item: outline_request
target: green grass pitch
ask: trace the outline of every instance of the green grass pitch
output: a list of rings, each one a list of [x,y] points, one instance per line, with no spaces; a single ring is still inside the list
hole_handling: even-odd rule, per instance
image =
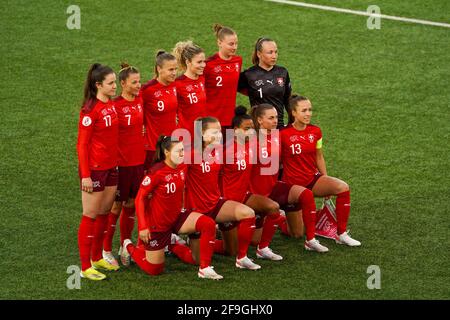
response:
[[[104,1],[32,1],[16,0],[1,5],[1,71],[0,181],[1,185],[0,258],[0,299],[450,299],[449,247],[450,167],[448,142],[450,137],[450,29],[386,20],[382,20],[381,30],[367,30],[365,17],[289,6],[261,1]],[[277,41],[280,53],[279,64],[289,69],[294,90],[311,98],[314,108],[314,122],[320,125],[324,134],[324,150],[329,173],[349,182],[352,192],[352,210],[349,225],[351,233],[364,244],[356,249],[340,247],[328,240],[320,240],[331,249],[326,255],[305,252],[300,241],[276,234],[272,247],[286,258],[281,263],[262,261],[262,270],[255,272],[236,270],[233,257],[214,256],[214,267],[226,278],[220,282],[197,279],[196,267],[185,265],[173,257],[168,257],[164,276],[148,277],[135,266],[110,274],[108,281],[98,282],[81,281],[81,290],[69,290],[66,286],[68,265],[79,265],[77,234],[81,211],[76,152],[77,123],[84,79],[90,63],[101,62],[118,70],[120,61],[125,59],[139,68],[145,81],[152,76],[154,54],[158,48],[170,50],[177,41],[190,38],[203,47],[209,56],[217,49],[211,27],[216,21],[237,30],[239,38],[239,52],[248,68],[254,41],[261,35],[270,36]],[[450,1],[438,0],[426,3],[422,1],[315,0],[309,2],[365,11],[370,4],[378,4],[383,14],[450,23]],[[67,7],[72,4],[80,5],[81,13],[81,30],[70,30],[66,27]],[[379,265],[381,272],[381,290],[369,290],[366,285],[369,265]],[[241,95],[237,102],[248,105],[247,99]],[[116,234],[114,246],[116,252],[119,240]]]

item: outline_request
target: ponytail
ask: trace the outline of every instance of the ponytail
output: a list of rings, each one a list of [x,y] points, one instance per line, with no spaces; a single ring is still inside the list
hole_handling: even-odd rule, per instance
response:
[[[95,104],[96,100],[97,90],[96,84],[101,83],[105,79],[107,75],[114,73],[114,71],[109,67],[105,65],[99,63],[95,63],[91,65],[88,71],[84,86],[84,94],[82,103],[82,107],[87,113],[91,110]]]
[[[291,124],[296,120],[292,114],[292,111],[296,110],[296,108],[299,102],[303,101],[307,101],[309,100],[307,97],[296,94],[294,94],[289,98],[288,107],[288,123]]]
[[[187,69],[187,66],[186,61],[192,61],[192,60],[196,55],[205,52],[202,48],[195,44],[190,40],[182,42],[180,42],[176,43],[172,53],[176,58],[180,69],[185,70]]]
[[[228,27],[226,27],[220,24],[217,23],[213,25],[213,30],[215,34],[217,40],[222,40],[226,37],[224,36],[232,35],[236,35],[236,32],[232,29]]]

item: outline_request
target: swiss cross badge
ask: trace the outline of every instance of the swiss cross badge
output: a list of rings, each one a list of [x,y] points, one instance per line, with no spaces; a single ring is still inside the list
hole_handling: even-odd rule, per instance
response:
[[[284,79],[280,77],[281,78],[277,78],[277,82],[281,87],[284,86]]]

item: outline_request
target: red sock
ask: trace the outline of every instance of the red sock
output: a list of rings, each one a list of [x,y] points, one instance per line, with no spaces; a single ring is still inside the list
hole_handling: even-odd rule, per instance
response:
[[[339,236],[341,234],[345,232],[346,232],[348,219],[349,219],[350,211],[350,192],[346,191],[341,193],[337,194],[336,203],[337,228],[337,232]]]
[[[103,249],[106,251],[112,251],[112,243],[116,227],[117,221],[119,217],[119,215],[112,212],[108,213],[108,218],[107,227],[103,242]]]
[[[146,259],[146,252],[144,248],[135,247],[131,244],[127,245],[127,249],[133,259],[140,268],[146,273],[150,275],[158,275],[162,273],[164,269],[164,263],[160,264],[153,264],[149,263]]]
[[[282,234],[289,236],[289,232],[288,230],[286,217],[282,215],[280,215],[278,222],[278,226]]]
[[[264,223],[260,242],[258,246],[259,250],[269,246],[270,242],[271,242],[277,228],[277,225],[280,218],[280,216],[279,212],[275,212],[277,213],[273,213],[266,215]]]
[[[216,253],[222,255],[226,255],[226,253],[224,247],[224,242],[225,241],[216,239],[215,241],[214,248],[214,253]]]
[[[173,253],[182,261],[187,264],[191,264],[196,265],[196,263],[194,259],[193,258],[191,249],[188,246],[176,243],[174,244],[169,245],[169,250]]]
[[[310,240],[314,238],[316,229],[315,230],[316,218],[316,208],[313,194],[311,190],[305,189],[300,195],[298,200],[301,205],[302,211],[302,216],[304,224],[306,231],[306,240]]]
[[[255,228],[255,217],[250,217],[252,218],[247,218],[240,221],[238,229],[238,254],[237,258],[240,259],[246,256]]]
[[[102,259],[102,255],[103,243],[104,235],[106,231],[108,219],[108,215],[104,214],[105,215],[97,215],[94,226],[94,236],[91,251],[91,257],[94,262],[99,260]]]
[[[198,218],[195,227],[196,231],[200,232],[200,268],[202,269],[207,267],[211,265],[211,260],[214,250],[216,231],[216,224],[214,220],[207,216],[203,215]]]
[[[134,227],[135,221],[135,208],[133,207],[134,208],[123,207],[122,210],[120,217],[120,241],[121,245],[125,239],[131,239],[132,233]]]
[[[95,219],[83,215],[80,224],[78,232],[78,244],[81,263],[81,267],[82,271],[83,271],[91,267],[91,262],[90,262],[92,242],[94,235],[94,229]]]

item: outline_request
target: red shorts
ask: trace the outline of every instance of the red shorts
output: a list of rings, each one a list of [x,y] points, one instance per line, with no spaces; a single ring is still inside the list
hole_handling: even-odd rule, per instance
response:
[[[171,243],[171,237],[172,233],[178,234],[179,231],[182,226],[191,213],[191,210],[182,210],[178,218],[170,229],[166,231],[159,232],[155,232],[151,231],[150,234],[150,238],[149,242],[145,245],[145,249],[149,251],[157,251],[163,249]]]
[[[203,213],[207,216],[215,220],[220,211],[222,207],[228,200],[224,198],[220,197],[216,205],[213,209],[206,213]],[[189,237],[191,239],[197,239],[201,236],[200,235],[197,231],[196,233],[190,234]],[[219,224],[219,228],[220,226],[222,224]],[[195,209],[191,210],[194,211],[195,211]],[[233,228],[229,229],[230,230]]]
[[[317,172],[314,176],[313,180],[306,186],[304,187],[310,190],[312,190],[314,186],[318,180],[322,175],[320,172]]]
[[[301,209],[300,205],[298,203],[290,204],[289,203],[288,199],[290,190],[293,186],[293,185],[285,182],[279,181],[278,180],[269,196],[270,200],[271,199],[279,204],[280,208],[281,209],[287,212],[292,211],[297,211]]]
[[[156,152],[155,150],[146,150],[146,156],[144,164],[144,169],[145,171],[149,170],[152,164],[154,156]]]
[[[130,198],[135,198],[139,189],[141,183],[144,176],[144,165],[136,165],[138,166],[118,167],[119,174],[118,183],[118,188],[116,194],[116,200],[121,202],[126,201]]]
[[[115,167],[108,170],[91,170],[91,174],[90,176],[93,183],[93,192],[100,192],[104,190],[106,186],[116,186],[118,183],[118,171],[116,167]],[[80,189],[82,189],[81,182],[81,175],[79,171],[80,179]]]

